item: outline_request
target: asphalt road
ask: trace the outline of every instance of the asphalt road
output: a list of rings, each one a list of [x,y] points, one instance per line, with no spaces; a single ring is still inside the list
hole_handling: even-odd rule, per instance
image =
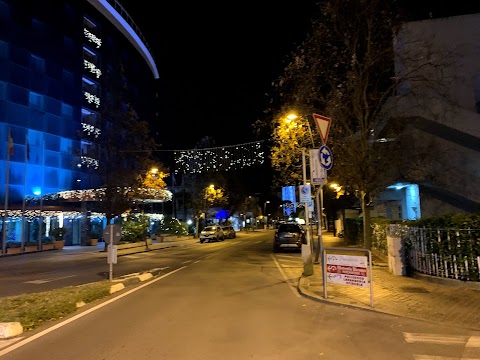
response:
[[[71,316],[27,333],[0,348],[0,358],[16,360],[86,359],[91,360],[169,359],[187,360],[286,359],[330,359],[334,360],[395,359],[457,359],[468,358],[468,350],[465,345],[470,336],[470,332],[425,322],[395,317],[379,313],[318,302],[301,296],[296,289],[299,271],[304,266],[300,253],[272,253],[271,232],[260,232],[228,241],[195,245],[184,249],[161,250],[156,256],[146,255],[144,261],[153,262],[158,267],[169,262],[171,268],[164,275],[114,294],[106,300],[90,304]],[[143,262],[141,256],[130,261]]]

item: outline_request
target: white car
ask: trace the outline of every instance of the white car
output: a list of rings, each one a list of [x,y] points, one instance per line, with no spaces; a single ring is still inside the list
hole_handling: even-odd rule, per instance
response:
[[[223,241],[225,237],[222,228],[219,226],[206,226],[201,232],[199,238],[201,243],[205,242],[205,241],[209,242],[214,240],[217,241]]]

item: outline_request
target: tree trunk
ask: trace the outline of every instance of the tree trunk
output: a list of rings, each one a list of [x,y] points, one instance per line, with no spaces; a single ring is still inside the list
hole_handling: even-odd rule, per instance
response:
[[[362,210],[363,226],[364,248],[368,250],[371,250],[371,224],[370,211],[367,204],[365,200],[366,194],[364,191],[361,191],[361,200]]]
[[[198,238],[199,234],[199,218],[197,215],[195,218],[195,229],[194,238]]]

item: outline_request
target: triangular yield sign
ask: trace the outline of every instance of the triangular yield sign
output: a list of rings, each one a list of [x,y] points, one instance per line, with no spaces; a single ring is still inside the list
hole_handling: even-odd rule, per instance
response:
[[[314,113],[313,116],[322,140],[324,145],[326,145],[327,140],[331,121],[331,119],[327,117],[320,115]]]

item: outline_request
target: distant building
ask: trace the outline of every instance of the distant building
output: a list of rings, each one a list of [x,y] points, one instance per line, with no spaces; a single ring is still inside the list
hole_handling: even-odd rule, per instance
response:
[[[395,43],[398,59],[395,69],[398,79],[410,72],[409,80],[399,83],[397,96],[389,102],[391,116],[407,123],[410,135],[410,142],[405,150],[418,153],[426,150],[430,151],[430,156],[415,173],[415,182],[396,184],[391,187],[377,200],[376,212],[384,217],[410,219],[440,215],[447,213],[480,211],[480,36],[480,13],[460,16],[411,22],[407,23],[397,37]]]

